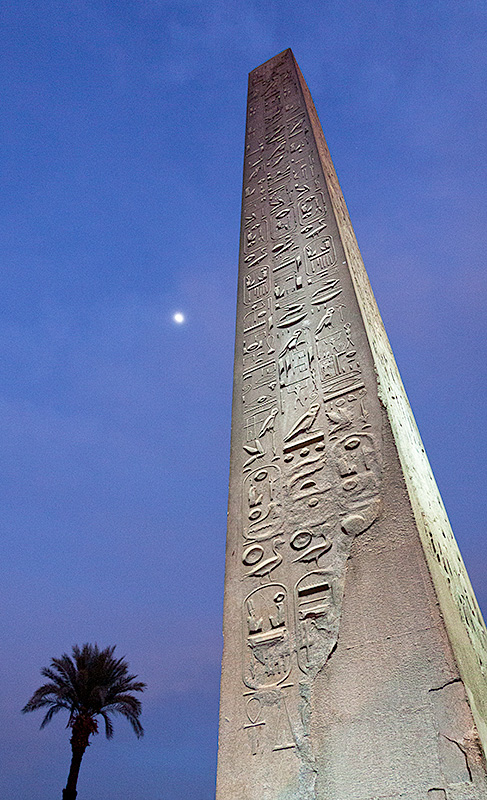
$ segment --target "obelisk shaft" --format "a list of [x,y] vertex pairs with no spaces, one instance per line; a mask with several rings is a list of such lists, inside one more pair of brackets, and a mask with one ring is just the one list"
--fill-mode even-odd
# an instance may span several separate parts
[[233,410],[217,800],[482,800],[486,800],[485,765],[478,737],[485,729],[485,629],[425,456],[363,266],[334,170],[309,93],[289,49],[250,73],[245,151]]

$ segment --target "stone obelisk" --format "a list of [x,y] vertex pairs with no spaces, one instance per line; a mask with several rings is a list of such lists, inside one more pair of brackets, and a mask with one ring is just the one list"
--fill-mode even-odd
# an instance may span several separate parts
[[235,362],[230,488],[224,611],[224,634],[217,800],[486,800],[487,694],[487,633],[432,474],[367,277],[339,185],[310,94],[290,49],[250,73],[245,152]]

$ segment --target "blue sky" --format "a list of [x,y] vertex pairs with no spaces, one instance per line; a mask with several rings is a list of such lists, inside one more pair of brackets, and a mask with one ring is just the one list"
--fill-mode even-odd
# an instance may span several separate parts
[[[69,736],[60,717],[41,733],[38,718],[18,713],[40,681],[39,668],[78,642],[114,643],[149,687],[144,697],[145,740],[138,742],[122,720],[111,743],[97,737],[86,754],[79,781],[79,800],[104,796],[104,800],[212,800],[214,793],[235,302],[247,72],[285,48],[292,47],[314,97],[370,277],[430,459],[481,604],[487,610],[485,541],[486,239],[486,8],[484,2],[443,0],[312,0],[224,0],[44,0],[37,2],[6,0],[1,10],[3,107],[0,126],[3,185],[1,207],[0,394],[3,596],[1,662],[3,666],[0,794],[10,800],[48,800],[61,794],[69,764]],[[171,315],[180,309],[186,316],[185,325],[175,326]]]

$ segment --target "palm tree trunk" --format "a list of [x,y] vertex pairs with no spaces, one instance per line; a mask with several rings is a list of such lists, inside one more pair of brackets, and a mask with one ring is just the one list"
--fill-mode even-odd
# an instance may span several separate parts
[[62,796],[63,800],[76,800],[77,792],[77,782],[82,758],[84,754],[86,747],[72,747],[72,758],[67,783]]

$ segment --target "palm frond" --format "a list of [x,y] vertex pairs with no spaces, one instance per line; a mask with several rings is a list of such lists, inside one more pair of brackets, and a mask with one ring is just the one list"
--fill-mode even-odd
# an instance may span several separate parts
[[110,709],[111,713],[115,713],[119,714],[127,719],[132,726],[137,738],[141,738],[144,734],[144,730],[138,718],[139,714],[135,714],[128,708],[123,704],[119,704],[121,705],[115,706]]
[[110,719],[107,711],[103,710],[100,714],[104,720],[105,724],[105,734],[107,739],[111,739],[113,736],[113,725]]
[[120,708],[124,708],[136,715],[139,715],[141,712],[141,701],[137,698],[130,695],[127,694],[123,695],[117,695],[112,704],[111,705],[118,710],[120,710]]
[[144,730],[139,720],[133,718],[129,718],[129,721],[132,726],[132,727],[137,738],[142,738],[144,735]]
[[59,703],[51,706],[48,710],[40,726],[40,729],[43,729],[51,720],[53,716],[61,710],[68,707],[66,705]]

